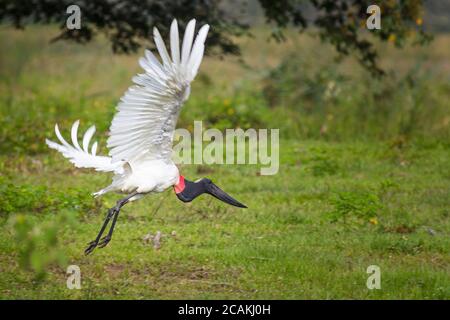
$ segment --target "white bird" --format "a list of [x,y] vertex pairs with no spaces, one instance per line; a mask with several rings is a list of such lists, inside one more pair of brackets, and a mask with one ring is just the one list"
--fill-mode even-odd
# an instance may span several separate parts
[[[84,253],[89,254],[97,247],[105,247],[111,239],[121,207],[129,202],[140,198],[147,194],[161,192],[173,186],[177,196],[182,202],[189,202],[203,193],[207,193],[231,205],[247,208],[246,206],[231,197],[206,178],[192,182],[180,175],[177,167],[171,159],[173,135],[181,108],[190,95],[190,84],[195,77],[202,61],[209,25],[203,25],[194,40],[195,18],[187,24],[181,49],[180,45],[177,21],[173,20],[170,30],[170,57],[160,34],[156,26],[153,30],[155,44],[161,58],[161,63],[150,50],[145,50],[145,57],[139,58],[139,64],[146,71],[133,77],[134,85],[129,88],[121,98],[110,127],[110,135],[107,141],[109,156],[96,155],[97,141],[90,148],[90,141],[95,131],[95,126],[90,127],[84,134],[81,148],[78,142],[77,135],[79,120],[73,124],[71,132],[72,145],[68,143],[62,136],[57,125],[55,125],[55,132],[60,144],[46,139],[47,146],[58,151],[78,168],[92,168],[98,171],[114,173],[112,184],[93,194],[99,196],[111,191],[127,194],[127,196],[117,202],[116,206],[109,210],[102,227],[95,240],[89,243]],[[111,218],[112,223],[107,235],[101,238]]]

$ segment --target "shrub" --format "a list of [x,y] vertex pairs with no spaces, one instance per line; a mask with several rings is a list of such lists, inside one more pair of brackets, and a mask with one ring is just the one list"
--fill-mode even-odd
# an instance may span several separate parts
[[50,189],[42,185],[22,184],[16,184],[4,178],[0,177],[0,201],[2,204],[0,207],[0,214],[25,213],[54,212],[65,209],[76,209],[81,212],[96,211],[100,208],[101,204],[100,202],[93,201],[91,195],[84,190],[76,189],[72,189],[69,191],[63,191]]
[[59,232],[69,227],[74,225],[74,215],[66,210],[61,212],[50,222],[38,223],[29,216],[22,214],[17,214],[10,218],[10,223],[18,249],[18,258],[19,264],[23,269],[33,271],[36,280],[41,280],[45,277],[47,268],[56,263],[62,266],[66,264],[66,256],[58,241],[58,236]]
[[368,221],[376,217],[378,212],[381,208],[381,203],[379,198],[376,194],[367,192],[343,192],[336,195],[332,200],[332,205],[334,206],[334,210],[329,214],[332,221],[344,220],[344,222],[350,221],[355,219]]

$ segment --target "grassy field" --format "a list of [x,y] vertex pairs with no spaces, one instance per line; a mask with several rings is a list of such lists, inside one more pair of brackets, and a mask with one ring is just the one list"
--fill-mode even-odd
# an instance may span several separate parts
[[[220,166],[182,165],[179,170],[191,180],[207,176],[250,208],[239,210],[204,196],[187,205],[177,201],[172,189],[123,207],[112,243],[89,256],[83,254],[84,246],[95,237],[107,210],[119,197],[113,194],[95,200],[89,195],[110,183],[109,175],[75,169],[57,153],[49,150],[44,143],[45,137],[53,137],[53,125],[57,121],[66,133],[74,120],[81,119],[82,129],[96,123],[101,153],[106,153],[106,134],[116,103],[138,70],[137,56],[113,56],[102,39],[85,47],[64,43],[48,44],[55,29],[38,27],[21,32],[2,27],[0,33],[0,298],[5,299],[230,299],[234,298],[293,299],[450,299],[450,293],[450,87],[449,83],[450,36],[439,36],[428,48],[415,48],[400,52],[382,46],[382,64],[394,71],[382,81],[373,79],[348,58],[336,64],[333,50],[309,36],[290,34],[291,40],[284,44],[267,43],[263,30],[256,30],[254,39],[242,39],[243,58],[206,58],[178,126],[192,129],[193,120],[204,120],[208,127],[280,128],[280,170],[276,176],[259,176],[259,166],[228,165]],[[66,288],[67,265],[78,265],[81,270],[81,291]],[[366,286],[370,264],[381,267],[381,290],[369,290]],[[156,249],[143,238],[162,232],[161,247]]]

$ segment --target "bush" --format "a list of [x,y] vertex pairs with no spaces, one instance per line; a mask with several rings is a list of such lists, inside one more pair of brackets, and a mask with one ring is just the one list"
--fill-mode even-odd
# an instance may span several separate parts
[[66,211],[62,211],[50,222],[38,223],[29,216],[22,214],[18,214],[11,217],[10,222],[18,249],[18,258],[19,264],[23,269],[33,271],[36,280],[41,280],[45,277],[48,267],[56,263],[61,266],[66,265],[66,255],[60,246],[58,234],[63,230],[75,224],[73,213]]
[[379,198],[376,194],[367,192],[343,192],[336,195],[336,197],[332,199],[332,205],[334,206],[334,210],[329,214],[332,220],[333,221],[344,220],[344,222],[355,220],[374,221],[373,219],[377,216],[378,212],[381,208],[381,202]]
[[4,178],[0,178],[0,216],[5,215],[9,216],[8,221],[15,239],[17,248],[19,264],[22,268],[33,271],[37,281],[43,279],[49,267],[54,264],[65,265],[66,257],[58,240],[60,233],[76,225],[77,217],[88,212],[101,210],[101,203],[93,200],[90,194],[83,190],[78,189],[63,191],[51,189],[44,186],[37,186],[29,184],[15,184]]
[[55,212],[66,209],[75,209],[81,212],[98,211],[101,206],[100,202],[92,200],[92,196],[84,190],[76,189],[72,189],[69,191],[64,191],[49,189],[42,185],[21,184],[17,185],[9,181],[5,178],[0,178],[0,201],[2,204],[0,207],[0,214],[26,213]]

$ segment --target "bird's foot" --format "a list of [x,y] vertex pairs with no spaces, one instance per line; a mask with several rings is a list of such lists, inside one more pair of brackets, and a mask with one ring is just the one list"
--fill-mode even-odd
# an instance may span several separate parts
[[101,239],[100,240],[98,244],[98,247],[101,248],[105,247],[111,240],[111,236],[109,235],[106,236]]
[[88,243],[88,247],[87,247],[84,252],[86,256],[87,255],[88,255],[93,252],[93,250],[97,247],[99,242],[94,240],[95,241],[92,241]]
[[[87,247],[84,252],[86,256],[93,252],[95,248],[102,248],[106,246],[111,240],[112,231],[114,230],[115,223],[121,207],[118,203],[118,205],[110,209],[109,209],[102,228],[99,233],[99,234],[95,240],[88,243],[88,247]],[[113,223],[109,232],[107,235],[99,240],[98,239],[103,233],[104,230],[109,222],[111,218],[114,218]]]

